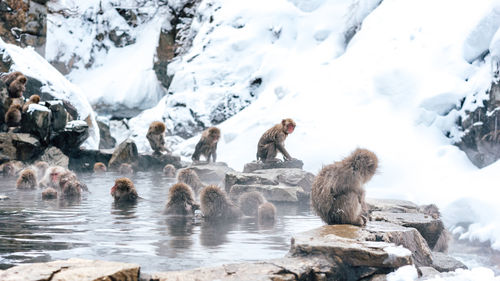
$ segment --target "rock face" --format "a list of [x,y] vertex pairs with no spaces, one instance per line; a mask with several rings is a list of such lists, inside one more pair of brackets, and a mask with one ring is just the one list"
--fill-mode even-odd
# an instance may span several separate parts
[[67,153],[70,153],[74,150],[79,150],[81,144],[88,138],[89,134],[89,128],[86,122],[78,120],[74,121],[68,122],[64,130],[59,132],[52,136],[51,143]]
[[59,149],[55,147],[48,147],[43,153],[40,157],[40,160],[47,162],[50,165],[56,165],[61,166],[65,168],[68,168],[69,164],[69,158]]
[[111,135],[109,126],[103,122],[99,121],[97,121],[98,127],[99,125],[100,138],[99,149],[111,149],[115,147],[116,143],[116,141]]
[[141,154],[138,156],[139,166],[139,170],[162,170],[166,164],[173,164],[176,168],[180,168],[184,167],[180,160],[180,156],[173,155],[169,154],[156,155],[148,154]]
[[114,151],[108,150],[75,150],[70,154],[69,165],[69,169],[79,172],[93,172],[93,167],[96,162],[101,162],[107,164],[110,160]]
[[43,106],[38,105],[33,109],[30,104],[30,109],[22,115],[21,126],[21,130],[22,132],[31,134],[37,137],[44,145],[48,144],[49,140],[50,129],[51,123],[51,111],[47,108]]
[[[35,138],[28,134],[7,133],[7,135],[5,138],[6,142],[6,146],[9,146],[9,139],[11,146],[6,150],[11,152],[15,149],[15,159],[21,161],[31,161],[37,157],[43,149],[39,141]],[[0,133],[0,135],[5,136],[6,133]]]
[[280,168],[276,169],[256,170],[251,173],[227,172],[225,178],[225,189],[232,199],[236,200],[242,193],[256,190],[262,192],[268,201],[289,202],[308,202],[314,175],[310,173],[297,168]]
[[276,162],[266,163],[254,161],[246,164],[244,166],[243,172],[248,173],[252,172],[256,170],[272,169],[285,168],[295,168],[302,169],[303,167],[303,163],[302,161],[297,159],[290,160],[292,161]]
[[0,272],[0,280],[7,281],[14,281],[23,280],[27,281],[50,280],[132,280],[130,281],[138,280],[140,270],[139,265],[115,262],[87,260],[73,258],[66,260],[43,263],[38,263],[21,265]]
[[108,168],[112,170],[117,170],[121,164],[126,163],[130,164],[136,168],[139,162],[139,157],[137,147],[133,140],[127,139],[121,143],[114,151],[110,160],[109,159]]
[[204,182],[211,183],[219,183],[224,181],[225,175],[229,172],[236,172],[225,163],[223,162],[218,162],[214,163],[212,162],[207,164],[201,163],[193,163],[189,168],[193,169],[197,174],[200,179]]

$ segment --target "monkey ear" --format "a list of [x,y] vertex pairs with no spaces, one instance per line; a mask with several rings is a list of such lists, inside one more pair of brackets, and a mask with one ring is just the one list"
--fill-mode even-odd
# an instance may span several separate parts
[[286,121],[284,118],[281,122],[281,123],[284,127],[286,123]]

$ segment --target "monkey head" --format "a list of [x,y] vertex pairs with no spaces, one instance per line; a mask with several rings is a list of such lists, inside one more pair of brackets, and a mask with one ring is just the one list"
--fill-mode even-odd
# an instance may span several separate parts
[[150,129],[151,127],[154,134],[163,134],[165,132],[166,128],[165,124],[163,122],[157,121],[151,122]]
[[94,173],[103,173],[107,171],[107,169],[104,163],[100,162],[96,162],[93,169]]
[[210,127],[208,130],[208,134],[210,139],[211,139],[212,144],[215,144],[220,138],[221,133],[219,128],[214,127]]
[[40,101],[40,96],[35,94],[35,95],[30,96],[29,101],[33,103],[38,104]]
[[351,166],[354,172],[359,174],[361,176],[363,183],[365,183],[370,180],[375,173],[377,169],[378,165],[378,159],[376,155],[372,151],[365,149],[357,148],[346,160],[351,163]]
[[286,134],[292,134],[296,126],[296,123],[290,118],[286,118],[288,119],[283,119],[281,123],[283,128],[283,132]]
[[125,177],[123,178],[119,178],[115,180],[115,185],[111,188],[111,192],[110,193],[114,198],[115,202],[134,202],[138,197],[138,195],[134,186],[133,182],[129,179]]
[[24,75],[20,75],[16,80],[23,84],[26,84],[27,80],[27,79]]

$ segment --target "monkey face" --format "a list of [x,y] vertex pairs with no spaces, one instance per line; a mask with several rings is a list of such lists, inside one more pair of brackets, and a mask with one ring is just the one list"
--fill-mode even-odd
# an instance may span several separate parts
[[60,177],[60,173],[56,171],[52,171],[50,174],[50,180],[52,183],[56,183],[58,182]]
[[287,123],[286,130],[288,134],[294,133],[293,132],[295,128],[295,124],[289,123],[288,125]]

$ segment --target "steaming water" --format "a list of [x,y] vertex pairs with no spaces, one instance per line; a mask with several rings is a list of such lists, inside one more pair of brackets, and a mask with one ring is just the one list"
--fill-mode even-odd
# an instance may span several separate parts
[[89,187],[90,193],[85,193],[79,201],[70,202],[58,199],[52,200],[41,200],[41,189],[30,191],[23,191],[15,189],[15,179],[0,179],[0,194],[10,196],[9,200],[0,201],[0,270],[22,263],[43,262],[74,257],[135,263],[141,265],[141,272],[148,272],[192,269],[197,267],[284,257],[290,246],[290,239],[294,234],[318,227],[322,225],[320,219],[312,214],[309,206],[277,205],[277,222],[273,227],[261,228],[253,218],[244,218],[236,223],[216,225],[209,225],[201,221],[168,216],[164,212],[169,187],[174,183],[173,179],[166,178],[158,173],[137,173],[131,177],[139,194],[144,199],[129,207],[115,206],[109,193],[115,179],[122,176],[112,173],[103,175],[83,174],[78,177]]

